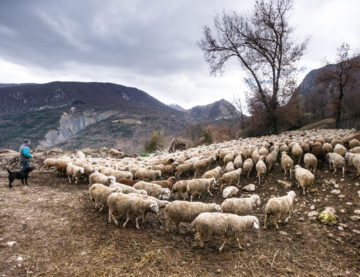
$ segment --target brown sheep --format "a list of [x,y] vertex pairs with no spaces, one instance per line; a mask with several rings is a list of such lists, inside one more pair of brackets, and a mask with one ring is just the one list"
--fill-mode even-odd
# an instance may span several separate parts
[[164,188],[170,188],[168,189],[172,190],[172,188],[176,181],[176,178],[172,176],[173,177],[170,177],[166,180],[152,181],[152,183],[157,184]]

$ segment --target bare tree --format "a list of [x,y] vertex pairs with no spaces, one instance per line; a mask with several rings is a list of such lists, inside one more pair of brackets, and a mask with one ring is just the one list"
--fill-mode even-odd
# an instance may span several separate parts
[[250,97],[260,102],[262,109],[268,114],[265,118],[270,133],[278,133],[278,107],[284,104],[290,99],[296,84],[295,79],[297,71],[297,63],[306,48],[306,41],[296,44],[291,38],[294,29],[289,24],[289,12],[292,8],[292,0],[260,0],[255,3],[253,14],[249,15],[240,15],[234,12],[228,14],[224,12],[222,17],[214,16],[214,32],[206,25],[203,30],[203,38],[197,43],[205,55],[205,60],[209,64],[211,75],[223,71],[225,63],[232,58],[237,58],[247,75],[246,81],[251,93]]
[[342,115],[343,99],[350,80],[354,77],[353,74],[356,69],[360,68],[360,58],[356,58],[356,54],[350,54],[350,46],[348,43],[344,43],[339,47],[337,48],[337,52],[336,65],[326,67],[326,72],[322,78],[322,79],[333,80],[335,81],[335,89],[336,97],[334,103],[335,114],[336,120],[336,128],[340,128],[341,119]]

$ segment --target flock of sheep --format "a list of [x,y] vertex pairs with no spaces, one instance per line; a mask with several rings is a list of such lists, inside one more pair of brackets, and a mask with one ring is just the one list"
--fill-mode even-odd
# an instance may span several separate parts
[[[111,157],[96,158],[79,151],[75,154],[45,159],[43,168],[56,167],[59,176],[67,177],[70,183],[89,182],[89,197],[97,210],[108,207],[108,220],[118,225],[121,218],[125,219],[123,227],[131,220],[135,221],[136,226],[139,230],[139,219],[143,221],[148,213],[154,213],[169,232],[172,226],[181,231],[181,223],[190,223],[194,233],[195,245],[203,247],[204,242],[214,237],[219,237],[224,239],[219,251],[232,239],[236,239],[241,249],[240,238],[243,232],[252,228],[258,230],[260,226],[259,219],[253,215],[255,207],[262,205],[260,197],[255,194],[248,197],[237,197],[240,193],[240,179],[242,175],[248,177],[254,170],[260,187],[270,170],[277,170],[279,164],[285,176],[293,177],[300,188],[299,193],[306,194],[310,186],[314,185],[316,172],[326,162],[335,173],[339,168],[343,177],[348,167],[356,167],[358,177],[360,173],[360,135],[354,130],[311,130],[289,132],[278,135],[236,140],[194,148],[169,154],[154,155],[149,157],[123,158],[119,159]],[[269,198],[264,208],[264,229],[270,223],[278,228],[279,221],[288,222],[290,218],[296,196],[295,191],[288,191],[286,195]],[[207,194],[213,198],[213,190],[219,190],[224,200],[221,205],[214,203],[206,203],[199,201]]]

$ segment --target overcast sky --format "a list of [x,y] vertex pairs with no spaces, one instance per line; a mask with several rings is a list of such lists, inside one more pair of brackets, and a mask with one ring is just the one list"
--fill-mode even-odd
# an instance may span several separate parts
[[[256,0],[178,0],[174,1],[160,0],[0,0],[0,83],[42,83],[58,80],[112,82],[141,89],[165,103],[176,103],[187,108],[197,105],[203,105],[224,98],[230,101],[237,95],[243,96],[246,88],[243,82],[243,75],[239,67],[235,62],[226,67],[225,72],[222,76],[210,76],[208,67],[196,42],[201,38],[203,25],[212,25],[213,16],[224,11],[248,12]],[[320,67],[325,56],[330,61],[334,58],[336,48],[344,41],[348,42],[355,48],[360,47],[360,0],[296,0],[291,21],[296,27],[296,38],[300,41],[309,36],[310,40],[306,53],[301,62],[301,66],[305,68],[303,75],[312,69]]]

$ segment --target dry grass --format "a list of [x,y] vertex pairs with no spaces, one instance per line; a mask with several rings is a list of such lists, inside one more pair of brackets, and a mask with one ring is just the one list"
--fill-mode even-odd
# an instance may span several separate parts
[[[317,177],[317,184],[307,196],[299,196],[296,205],[296,209],[291,223],[280,228],[287,234],[282,234],[274,229],[262,230],[259,237],[249,233],[244,236],[245,251],[239,251],[234,244],[226,247],[223,253],[219,254],[217,250],[221,242],[217,240],[206,244],[205,249],[193,248],[192,234],[166,233],[162,227],[150,216],[140,230],[135,230],[133,222],[125,229],[108,224],[106,212],[96,212],[87,197],[86,185],[76,186],[68,185],[64,179],[57,178],[53,172],[34,172],[31,177],[29,187],[17,186],[12,189],[6,188],[5,173],[0,178],[0,272],[6,276],[72,276],[76,277],[89,276],[260,276],[360,276],[360,238],[351,229],[360,229],[359,223],[349,219],[354,209],[360,209],[360,202],[356,192],[360,187],[356,188],[353,183],[360,181],[352,175],[342,182],[335,176],[341,185],[341,190],[346,196],[343,200],[328,193],[334,188],[330,186],[321,186],[321,179],[335,177],[322,172]],[[339,221],[347,224],[349,228],[341,232],[336,226],[330,227],[308,220],[306,215],[311,204],[315,204],[317,211],[331,204],[339,213]],[[263,203],[271,195],[284,194],[286,190],[277,186],[275,180],[281,178],[279,173],[271,173],[259,190]],[[4,245],[9,241],[17,241],[16,245],[12,247]],[[258,209],[255,214],[262,220],[262,210]],[[216,194],[216,203],[221,201],[220,194]],[[21,262],[15,260],[20,256],[25,259]],[[256,181],[253,176],[247,183]],[[349,201],[353,202],[352,206],[345,205]],[[329,232],[334,238],[328,238]],[[313,202],[317,198],[321,202]],[[340,209],[346,210],[341,214]]]

